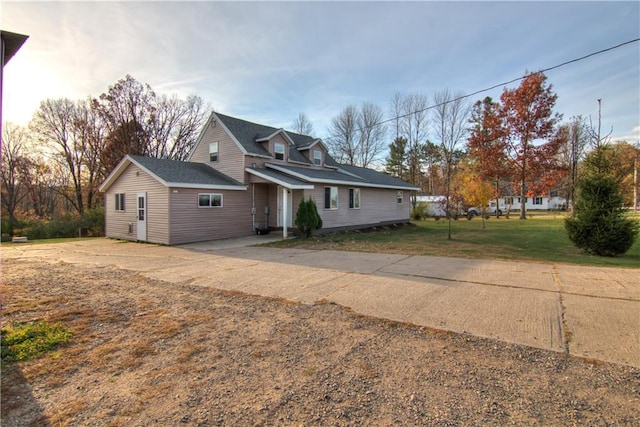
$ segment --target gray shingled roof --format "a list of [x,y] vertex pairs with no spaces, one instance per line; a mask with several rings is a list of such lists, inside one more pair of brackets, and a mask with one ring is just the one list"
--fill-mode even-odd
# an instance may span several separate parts
[[278,181],[288,184],[292,186],[307,186],[311,185],[309,182],[301,180],[291,176],[284,173],[279,172],[275,170],[266,168],[248,168],[247,171],[255,171],[260,174],[264,175]]
[[344,170],[350,173],[358,176],[371,183],[388,186],[398,187],[415,188],[415,186],[396,178],[381,172],[372,169],[340,164],[339,167]]
[[186,184],[218,185],[225,186],[243,186],[245,185],[237,181],[203,163],[188,162],[139,156],[137,155],[129,155],[133,160],[167,183]]
[[[272,156],[261,143],[256,142],[256,139],[265,138],[279,130],[278,128],[258,124],[217,113],[216,115],[224,124],[248,153],[267,156]],[[287,131],[287,135],[292,139],[296,147],[300,147],[311,144],[316,138]],[[310,160],[308,159],[297,150],[289,150],[289,160],[307,164],[312,164]]]
[[366,179],[362,179],[334,170],[317,169],[278,164],[272,164],[273,167],[281,168],[292,173],[304,176],[304,177],[312,182],[316,180],[329,181],[340,181],[358,183],[367,183]]

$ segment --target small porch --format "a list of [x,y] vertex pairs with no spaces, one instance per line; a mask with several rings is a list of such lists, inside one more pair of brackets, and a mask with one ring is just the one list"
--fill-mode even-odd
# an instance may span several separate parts
[[260,229],[281,230],[282,239],[288,238],[289,231],[294,225],[294,218],[297,207],[305,195],[304,190],[313,189],[313,185],[269,169],[246,168],[246,172],[250,175],[249,183],[252,194],[252,206],[253,226],[254,232]]

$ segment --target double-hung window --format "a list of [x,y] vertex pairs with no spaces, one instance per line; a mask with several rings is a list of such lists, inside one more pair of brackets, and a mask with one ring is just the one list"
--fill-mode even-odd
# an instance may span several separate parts
[[325,187],[324,202],[324,208],[333,210],[338,209],[338,187]]
[[397,202],[398,204],[402,204],[403,202],[403,191],[399,190],[401,191],[397,191]]
[[116,193],[115,196],[115,211],[125,211],[125,194],[123,193]]
[[218,142],[213,142],[209,144],[209,149],[210,161],[213,162],[218,161],[219,157],[219,146]]
[[223,198],[222,194],[214,193],[198,193],[198,207],[204,208],[213,207],[223,207]]
[[349,191],[349,208],[352,209],[360,209],[360,189],[358,188],[350,188]]
[[541,197],[534,197],[533,200],[533,205],[542,205],[543,203],[543,198]]
[[274,146],[275,159],[278,160],[284,160],[285,156],[285,145],[281,143],[275,143]]
[[314,150],[313,153],[313,161],[314,165],[321,166],[322,164],[322,151],[318,150]]

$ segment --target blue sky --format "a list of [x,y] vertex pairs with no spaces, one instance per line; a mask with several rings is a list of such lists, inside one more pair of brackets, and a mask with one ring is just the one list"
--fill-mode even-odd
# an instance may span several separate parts
[[[181,2],[91,2],[47,3],[1,2],[1,29],[29,35],[29,40],[5,68],[3,119],[26,125],[42,99],[65,97],[75,99],[99,95],[127,73],[161,93],[200,96],[218,112],[278,127],[288,127],[301,111],[313,122],[316,136],[326,137],[329,123],[345,106],[369,101],[381,106],[389,118],[389,103],[393,94],[419,92],[429,96],[439,90],[468,93],[519,77],[527,70],[535,71],[640,37],[640,2]],[[636,143],[640,137],[640,42],[629,45],[546,73],[559,98],[555,110],[567,119],[578,114],[597,120],[598,98],[602,99],[603,130],[613,129],[613,137]],[[487,95],[499,98],[502,88],[473,97],[473,102]]]

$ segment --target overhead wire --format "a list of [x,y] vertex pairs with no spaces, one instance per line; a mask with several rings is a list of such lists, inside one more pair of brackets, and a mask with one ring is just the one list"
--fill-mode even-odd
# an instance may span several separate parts
[[[523,75],[523,76],[482,89],[436,104],[404,114],[375,123],[365,128],[373,128],[377,126],[411,116],[411,115],[427,111],[441,106],[477,95],[501,87],[520,81],[532,74],[539,73],[543,73],[549,71],[604,53],[620,48],[626,45],[640,41],[640,38],[636,38],[592,53],[573,59],[561,63],[556,65]],[[341,135],[333,135],[326,138],[328,139],[337,137]],[[362,127],[356,130],[363,131]]]

